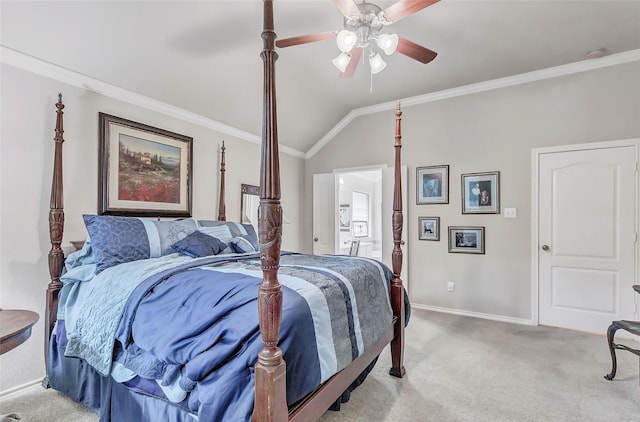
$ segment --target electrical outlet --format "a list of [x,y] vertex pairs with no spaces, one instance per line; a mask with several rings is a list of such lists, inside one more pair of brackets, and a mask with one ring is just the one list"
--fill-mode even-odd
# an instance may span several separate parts
[[453,282],[448,282],[447,285],[447,290],[451,292],[454,291],[455,287],[455,283]]

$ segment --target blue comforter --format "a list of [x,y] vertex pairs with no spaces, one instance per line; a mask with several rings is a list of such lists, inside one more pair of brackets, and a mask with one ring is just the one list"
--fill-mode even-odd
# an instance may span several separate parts
[[[111,353],[116,362],[109,370],[119,369],[146,378],[155,379],[175,393],[178,401],[188,393],[188,407],[203,420],[249,420],[253,407],[254,376],[253,368],[262,345],[258,321],[257,293],[262,277],[258,255],[226,259],[217,257],[188,261],[177,261],[176,266],[160,270],[144,280],[131,281],[134,285],[124,302],[118,298],[118,304],[105,304],[107,298],[99,297],[96,304],[85,307],[76,332],[92,328],[90,307],[116,309],[118,323],[113,331],[98,327],[97,332],[87,336],[113,346],[105,348],[98,345],[78,347],[73,354],[84,359],[103,361],[105,353]],[[363,258],[290,254],[282,256],[278,278],[283,287],[283,317],[279,344],[287,364],[287,398],[290,405],[314,390],[323,382],[342,369],[380,339],[391,323],[392,315],[388,294],[391,272],[379,262]],[[105,277],[98,276],[90,282],[108,283]],[[97,283],[92,289],[101,290]]]

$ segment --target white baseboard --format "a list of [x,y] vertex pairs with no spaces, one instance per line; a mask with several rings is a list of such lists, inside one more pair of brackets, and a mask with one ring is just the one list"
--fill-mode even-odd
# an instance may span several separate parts
[[33,389],[34,391],[38,387],[43,388],[41,387],[42,379],[37,379],[21,385],[12,388],[4,391],[0,391],[0,399],[8,399],[12,397],[29,391]]
[[533,320],[529,319],[516,318],[500,315],[488,314],[462,310],[426,305],[418,304],[411,302],[411,308],[453,314],[497,321],[525,325],[538,325]]

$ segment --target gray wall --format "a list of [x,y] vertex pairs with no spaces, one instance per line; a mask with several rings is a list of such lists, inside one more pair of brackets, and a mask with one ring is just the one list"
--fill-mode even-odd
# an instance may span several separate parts
[[[537,147],[640,137],[640,64],[632,63],[403,108],[403,163],[409,166],[408,232],[409,279],[413,306],[422,305],[523,320],[531,318],[530,242],[531,236],[531,148]],[[240,183],[258,184],[259,145],[82,89],[2,64],[0,251],[0,306],[5,309],[24,308],[42,313],[48,280],[47,253],[49,249],[48,216],[57,92],[64,93],[65,111],[64,177],[66,218],[65,243],[86,237],[80,214],[96,212],[97,195],[98,111],[105,112],[194,137],[194,216],[213,219],[217,214],[218,174],[218,148],[223,138],[227,146],[227,214],[231,220],[240,214]],[[284,226],[283,249],[311,252],[312,175],[337,169],[383,164],[392,165],[395,113],[391,110],[357,118],[307,162],[281,153],[282,206],[291,224]],[[460,173],[495,170],[501,171],[501,207],[517,207],[518,219],[504,219],[502,215],[460,215]],[[6,391],[43,377],[43,322],[41,318],[27,343],[0,357],[0,391]],[[450,164],[450,205],[415,205],[415,168],[422,165]],[[487,230],[487,253],[483,256],[447,254],[446,231],[447,225],[484,225]],[[417,241],[417,216],[441,216],[441,242]],[[446,281],[456,282],[456,292],[446,292]]]
[[[531,149],[538,147],[624,139],[640,137],[640,64],[635,62],[565,76],[405,107],[402,116],[403,164],[409,166],[408,231],[402,236],[409,239],[408,262],[411,301],[415,305],[502,319],[526,322],[531,319]],[[393,148],[395,125],[395,110],[390,110],[356,118],[330,142],[306,162],[306,218],[308,218],[304,247],[310,250],[312,204],[311,193],[313,174],[330,172],[334,169],[385,163],[393,166]],[[467,172],[500,171],[501,207],[517,208],[517,219],[505,219],[503,215],[461,215],[460,175]],[[416,205],[415,167],[450,164],[450,203],[446,205]],[[447,253],[447,226],[476,225],[486,227],[486,255],[453,254]],[[441,241],[418,241],[417,220],[419,216],[439,216],[441,220]],[[448,293],[446,286],[449,281],[455,282],[456,290]]]
[[[193,137],[193,216],[203,219],[217,218],[219,182],[218,174],[219,148],[224,138],[227,149],[226,194],[228,220],[238,221],[240,216],[240,183],[259,184],[260,149],[259,145],[95,93],[2,64],[1,157],[0,307],[4,309],[28,309],[38,312],[41,317],[28,341],[17,349],[0,356],[0,391],[4,392],[45,376],[43,352],[45,293],[49,280],[47,254],[49,250],[48,217],[53,158],[55,118],[55,103],[59,92],[63,93],[65,141],[63,145],[64,171],[65,230],[63,247],[69,249],[69,240],[83,240],[87,235],[80,215],[97,211],[98,112],[103,112]],[[282,205],[291,224],[283,226],[283,248],[296,251],[300,245],[301,203],[304,160],[281,153]]]

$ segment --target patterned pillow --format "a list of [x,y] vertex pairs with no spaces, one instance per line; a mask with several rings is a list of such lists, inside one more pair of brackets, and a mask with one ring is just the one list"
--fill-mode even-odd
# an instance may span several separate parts
[[176,221],[160,221],[130,217],[83,215],[84,222],[90,237],[92,248],[96,263],[96,274],[110,267],[126,262],[142,259],[153,258],[173,253],[171,245],[198,229],[195,219],[187,219]]
[[[199,220],[198,223],[200,230],[215,237],[217,237],[228,243],[232,238],[242,236],[251,242],[255,250],[259,250],[259,243],[257,234],[253,225],[235,222],[212,220]],[[214,227],[219,227],[223,226],[227,227],[230,233],[229,239],[223,238],[219,236],[216,236],[209,231],[204,231]]]
[[[171,245],[190,234],[198,230],[196,219],[189,218],[187,219],[162,221],[143,219],[150,239],[154,235],[156,230],[160,241],[160,254],[156,256],[163,256],[175,252],[171,249]],[[152,252],[152,257],[156,257],[155,252]]]
[[227,225],[219,225],[221,226],[205,227],[199,227],[199,231],[207,235],[218,239],[224,242],[229,242],[234,237],[229,229]]
[[246,236],[239,236],[232,239],[228,242],[233,249],[236,253],[254,253],[260,250],[255,248],[250,240],[248,240]]
[[182,254],[196,258],[218,254],[227,248],[227,244],[214,237],[208,235],[199,231],[191,233],[171,246],[173,250]]

